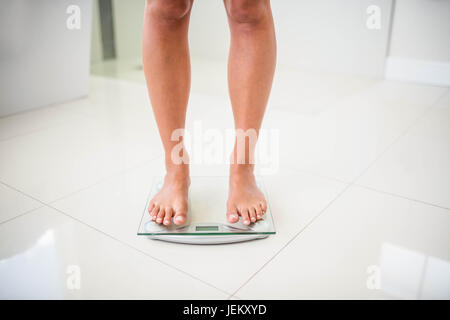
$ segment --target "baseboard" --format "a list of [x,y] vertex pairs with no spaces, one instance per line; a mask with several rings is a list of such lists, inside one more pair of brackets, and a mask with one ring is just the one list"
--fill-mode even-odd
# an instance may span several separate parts
[[385,78],[391,80],[397,80],[427,84],[441,86],[450,86],[450,62],[428,61],[394,57],[389,57],[386,59],[385,72]]

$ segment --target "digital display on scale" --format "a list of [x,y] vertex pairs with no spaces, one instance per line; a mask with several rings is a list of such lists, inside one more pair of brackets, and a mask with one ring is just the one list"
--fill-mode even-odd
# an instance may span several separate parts
[[218,226],[196,226],[196,231],[218,231]]

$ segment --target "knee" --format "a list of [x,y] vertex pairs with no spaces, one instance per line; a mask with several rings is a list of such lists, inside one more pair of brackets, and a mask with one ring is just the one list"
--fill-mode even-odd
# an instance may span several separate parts
[[167,21],[176,20],[180,20],[187,15],[191,8],[191,0],[146,0],[146,7],[147,13],[151,14],[154,17],[163,20],[169,20]]
[[268,0],[227,0],[227,10],[230,20],[233,22],[241,24],[256,24],[262,20],[268,14],[269,10],[269,5]]

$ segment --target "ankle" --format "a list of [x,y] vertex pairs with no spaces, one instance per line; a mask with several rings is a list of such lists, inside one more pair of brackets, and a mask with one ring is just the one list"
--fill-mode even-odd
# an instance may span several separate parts
[[189,177],[189,165],[187,164],[180,164],[166,163],[165,168],[166,166],[166,175],[168,178],[183,179]]
[[244,170],[253,170],[253,169],[255,162],[254,152],[249,152],[247,149],[245,152],[241,152],[234,150],[233,151],[229,157],[229,162],[231,167],[235,167]]
[[176,164],[166,163],[165,166],[167,172],[180,173],[188,173],[189,171],[189,164]]
[[253,176],[254,174],[254,165],[252,164],[231,164],[230,167],[230,175],[233,176],[241,176],[246,177]]
[[170,152],[166,152],[165,159],[165,164],[166,170],[167,172],[182,173],[189,172],[189,165],[190,161],[189,156],[185,149],[184,148],[178,156],[181,158],[173,159],[174,155]]

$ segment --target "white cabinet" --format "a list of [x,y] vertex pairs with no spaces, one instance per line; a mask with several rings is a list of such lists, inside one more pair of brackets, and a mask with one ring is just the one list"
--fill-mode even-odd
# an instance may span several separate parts
[[11,114],[51,104],[63,102],[87,95],[89,74],[92,0],[1,0],[0,5],[0,116]]

